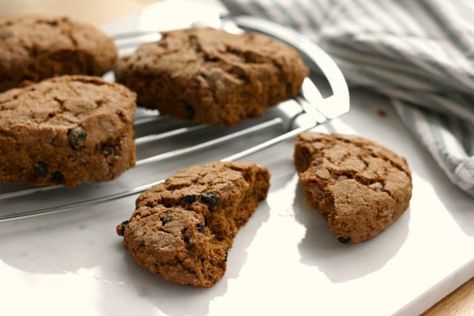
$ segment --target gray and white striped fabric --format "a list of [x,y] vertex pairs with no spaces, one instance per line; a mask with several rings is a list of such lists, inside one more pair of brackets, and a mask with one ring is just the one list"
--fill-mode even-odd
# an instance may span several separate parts
[[295,28],[316,41],[334,57],[351,85],[368,87],[388,96],[402,120],[415,136],[429,151],[451,181],[474,197],[474,1],[470,0],[267,0],[221,0],[234,15],[243,14],[259,16]]

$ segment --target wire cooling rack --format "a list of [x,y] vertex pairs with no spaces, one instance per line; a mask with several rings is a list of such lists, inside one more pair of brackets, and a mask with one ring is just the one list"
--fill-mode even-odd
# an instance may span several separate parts
[[[341,115],[349,111],[349,95],[347,85],[341,72],[333,60],[320,48],[305,37],[283,26],[254,17],[241,16],[232,19],[222,18],[222,28],[231,32],[253,31],[265,34],[287,43],[297,49],[311,70],[311,74],[304,80],[301,92],[293,99],[283,102],[272,108],[261,118],[249,120],[232,128],[189,123],[162,116],[156,111],[139,109],[135,119],[135,141],[137,149],[137,162],[136,167],[126,172],[116,180],[105,183],[88,183],[72,189],[59,186],[50,186],[36,187],[6,184],[0,185],[0,222],[8,221],[37,216],[42,214],[69,211],[118,199],[139,193],[160,182],[167,176],[169,170],[175,170],[177,165],[188,165],[215,160],[231,161],[240,159],[291,138],[300,133]],[[131,32],[113,36],[121,55],[129,53],[142,43],[159,40],[159,32]],[[325,96],[313,79],[316,74],[323,75],[322,83],[326,83],[331,93]]]

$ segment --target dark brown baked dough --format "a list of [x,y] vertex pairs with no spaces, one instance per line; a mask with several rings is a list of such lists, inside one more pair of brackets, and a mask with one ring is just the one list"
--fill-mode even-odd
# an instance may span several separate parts
[[341,243],[357,243],[372,238],[389,226],[407,209],[411,197],[412,185],[410,170],[405,159],[386,148],[364,138],[337,134],[324,134],[308,132],[300,134],[297,138],[294,156],[295,162],[306,197],[307,202],[321,213]]
[[247,118],[259,117],[270,107],[297,94],[308,70],[295,50],[287,45],[262,35],[249,33],[237,35],[210,28],[194,28],[163,33],[162,39],[158,42],[140,46],[134,54],[119,59],[115,71],[117,81],[123,83],[138,94],[138,104],[145,107],[156,108],[162,113],[181,119],[191,120],[196,122],[232,126]]
[[265,199],[268,191],[270,174],[267,169],[254,164],[241,162],[217,162],[203,165],[198,165],[179,171],[162,183],[151,188],[139,196],[136,202],[136,209],[130,219],[117,226],[117,233],[124,236],[124,246],[139,265],[156,274],[176,283],[198,287],[211,287],[222,278],[226,269],[227,253],[237,232],[247,221],[256,209],[258,202]]
[[26,81],[38,82],[43,79],[58,75],[71,74],[76,74],[100,76],[110,69],[117,59],[117,54],[114,42],[94,26],[76,22],[64,17],[21,16],[0,19],[0,92],[15,87]]
[[109,83],[97,77],[77,76],[63,76],[49,79],[26,87],[8,90],[0,95],[0,182],[16,182],[38,184],[60,184],[71,186],[90,181],[104,181],[113,179],[135,164],[135,147],[133,139],[133,119],[136,108],[135,94],[119,84]]

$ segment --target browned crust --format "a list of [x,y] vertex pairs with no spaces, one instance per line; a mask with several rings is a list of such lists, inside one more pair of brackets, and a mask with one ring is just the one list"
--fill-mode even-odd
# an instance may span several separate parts
[[297,94],[308,71],[298,54],[293,48],[263,35],[248,33],[237,35],[210,28],[201,28],[165,32],[162,39],[156,43],[141,45],[134,54],[120,59],[115,70],[117,80],[137,92],[139,105],[157,109],[162,113],[181,119],[191,120],[196,122],[232,126],[247,118],[259,117],[270,107]]
[[37,82],[43,79],[59,75],[74,74],[101,76],[112,67],[117,58],[116,48],[112,40],[94,26],[77,22],[65,17],[22,16],[18,17],[0,19],[0,92],[18,86],[24,82]]
[[338,134],[324,134],[307,132],[297,136],[294,158],[302,186],[305,192],[307,202],[321,213],[339,240],[344,243],[355,243],[371,239],[399,218],[408,207],[412,189],[411,173],[406,160],[388,149],[364,138]]
[[16,182],[36,184],[62,184],[68,186],[74,186],[84,182],[111,180],[135,164],[135,147],[133,139],[133,119],[136,107],[135,94],[124,87],[95,77],[77,76],[64,76],[54,78],[22,88],[10,90],[0,95],[0,182]]

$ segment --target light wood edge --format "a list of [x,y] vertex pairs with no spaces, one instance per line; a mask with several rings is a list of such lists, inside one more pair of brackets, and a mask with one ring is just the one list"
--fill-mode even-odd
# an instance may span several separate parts
[[459,316],[470,315],[474,315],[474,277],[473,277],[447,296],[438,302],[425,312],[421,315],[426,316],[433,316],[438,315],[447,316],[454,315]]

